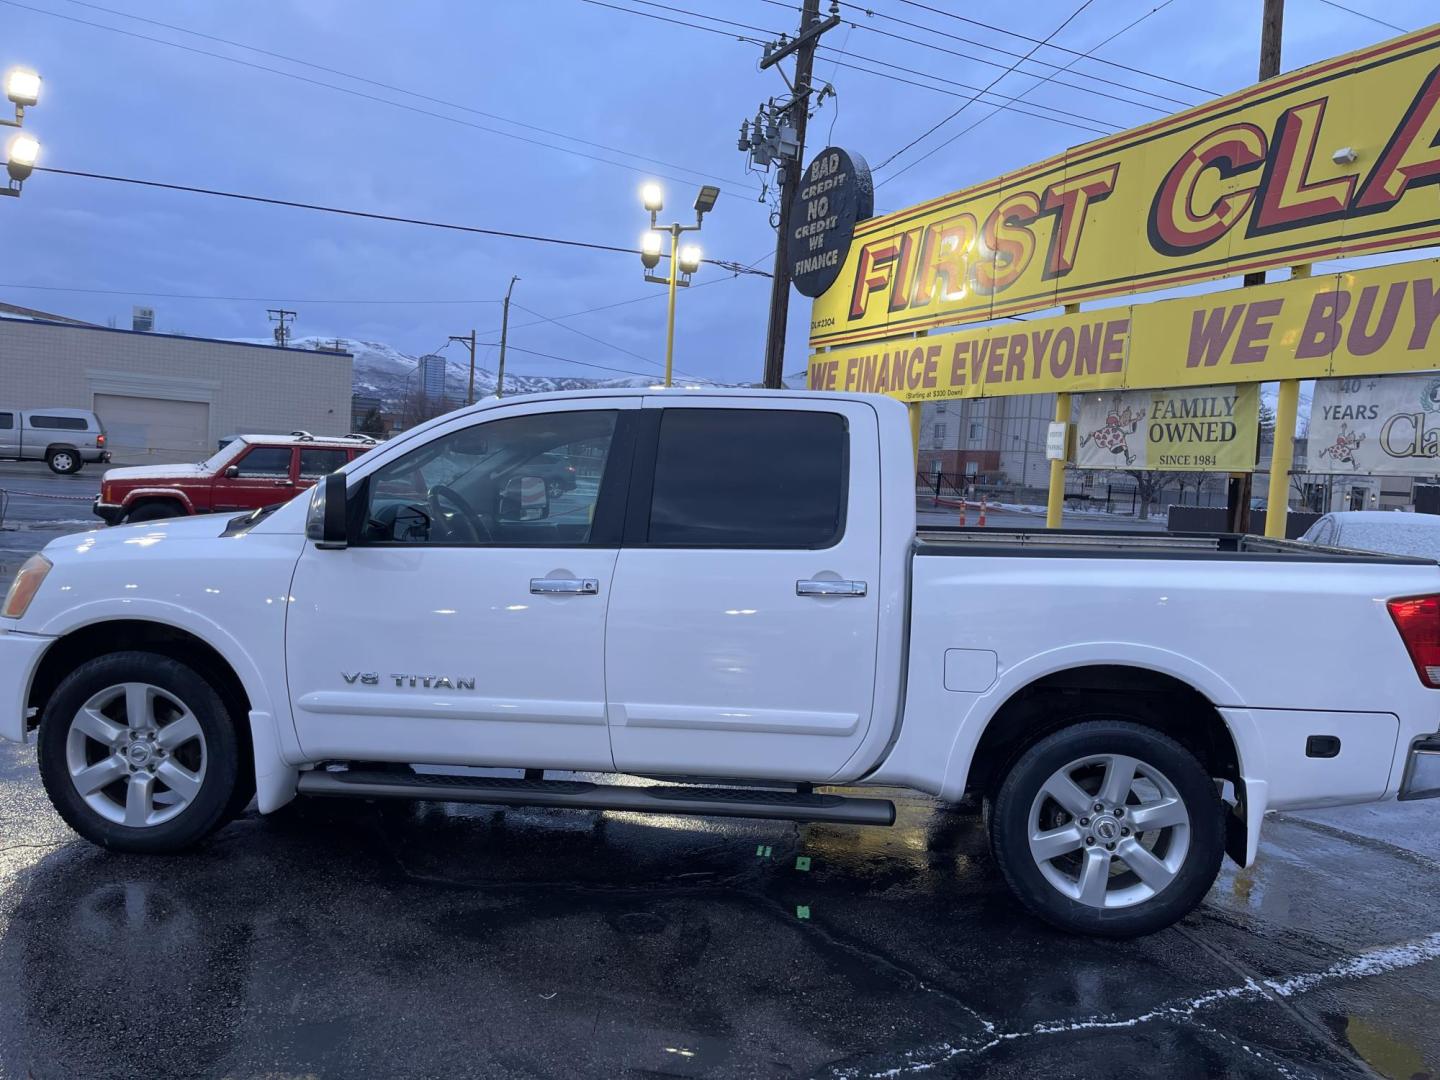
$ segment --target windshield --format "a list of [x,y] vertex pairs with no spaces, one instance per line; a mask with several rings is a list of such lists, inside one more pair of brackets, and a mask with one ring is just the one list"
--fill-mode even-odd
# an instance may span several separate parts
[[200,467],[209,471],[217,471],[235,458],[248,445],[244,439],[236,438],[214,454],[199,463]]
[[1407,515],[1395,514],[1399,520],[1394,523],[1386,522],[1343,524],[1336,542],[1341,547],[1392,554],[1417,556],[1440,560],[1440,523],[1427,522],[1423,524],[1403,520]]

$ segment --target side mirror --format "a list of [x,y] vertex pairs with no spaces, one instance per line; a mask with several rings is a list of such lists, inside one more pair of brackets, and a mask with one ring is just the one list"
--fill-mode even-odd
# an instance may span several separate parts
[[224,471],[223,475],[228,478],[237,478],[240,474],[240,470],[238,465],[229,465]]
[[331,473],[314,486],[306,522],[306,536],[321,549],[344,549],[348,544],[346,487],[346,476],[341,473]]
[[547,519],[549,515],[549,497],[547,484],[543,477],[528,475],[511,477],[506,483],[499,498],[498,518],[503,522],[531,521]]

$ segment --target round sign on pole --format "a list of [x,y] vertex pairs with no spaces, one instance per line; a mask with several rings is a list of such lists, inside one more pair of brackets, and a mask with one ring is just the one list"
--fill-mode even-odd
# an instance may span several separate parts
[[831,146],[817,154],[802,175],[792,203],[786,249],[786,258],[792,282],[801,295],[819,297],[837,278],[850,247],[855,223],[873,216],[874,186],[869,167],[861,156]]

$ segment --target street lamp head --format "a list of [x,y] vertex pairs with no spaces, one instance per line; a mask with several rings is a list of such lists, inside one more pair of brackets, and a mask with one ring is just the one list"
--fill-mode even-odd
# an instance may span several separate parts
[[40,92],[42,79],[35,71],[23,68],[13,68],[7,74],[5,80],[5,91],[9,100],[18,106],[26,107],[37,105]]
[[659,184],[654,182],[646,182],[641,189],[641,196],[644,209],[653,213],[657,213],[664,209],[663,191]]
[[679,255],[679,269],[686,274],[692,274],[697,271],[702,260],[702,253],[699,246],[691,244],[681,248]]
[[694,208],[698,215],[702,215],[713,209],[721,190],[715,185],[704,185],[700,189],[694,204]]
[[37,140],[27,133],[18,133],[9,140],[7,152],[7,168],[9,175],[13,180],[22,181],[30,176],[39,154],[40,146]]
[[642,264],[647,269],[652,269],[658,264],[661,254],[663,237],[660,232],[653,230],[647,230],[642,236],[641,246],[642,254]]

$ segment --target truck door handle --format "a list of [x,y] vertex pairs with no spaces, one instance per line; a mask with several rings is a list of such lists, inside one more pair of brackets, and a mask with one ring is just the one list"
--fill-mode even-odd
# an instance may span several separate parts
[[863,581],[819,579],[803,580],[796,581],[796,595],[801,596],[859,597],[867,596],[867,583]]
[[596,595],[599,591],[598,579],[589,578],[581,579],[533,578],[530,581],[530,592],[534,594],[549,595],[565,594],[588,595]]

